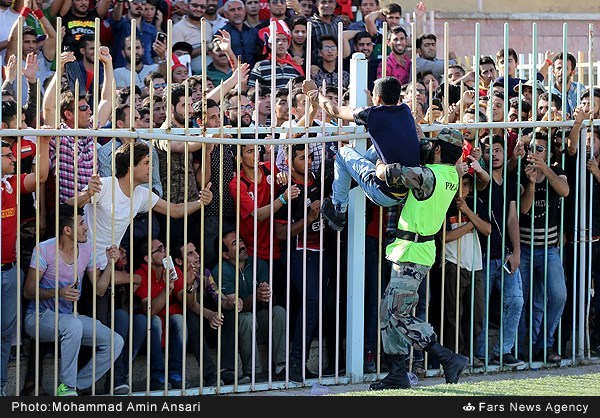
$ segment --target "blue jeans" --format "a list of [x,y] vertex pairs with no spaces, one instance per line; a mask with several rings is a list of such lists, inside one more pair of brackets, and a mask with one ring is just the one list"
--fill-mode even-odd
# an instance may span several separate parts
[[383,207],[391,207],[399,204],[399,201],[390,197],[381,191],[380,186],[375,180],[376,176],[375,165],[378,156],[374,147],[370,147],[363,156],[350,146],[345,146],[340,148],[336,156],[334,164],[334,179],[332,187],[332,204],[340,206],[342,212],[347,211],[349,199],[348,197],[351,186],[352,178],[356,181],[368,198],[376,204]]
[[[0,355],[1,373],[0,383],[3,388],[7,380],[7,369],[11,351],[12,337],[16,329],[17,300],[20,298],[17,294],[17,268],[15,263],[12,269],[0,273],[1,279],[1,351]],[[21,282],[23,279],[23,273],[20,272]]]
[[475,353],[476,357],[481,358],[485,358],[485,349],[488,340],[485,325],[488,321],[488,310],[490,293],[495,285],[500,290],[503,283],[503,296],[502,333],[503,339],[501,347],[499,338],[493,350],[493,355],[499,355],[510,353],[514,346],[515,342],[515,336],[520,319],[523,303],[523,299],[522,282],[519,269],[512,274],[508,274],[504,271],[504,282],[501,281],[504,261],[501,259],[490,259],[490,271],[486,272],[487,264],[484,258],[484,289],[488,280],[487,292],[484,290],[484,327],[477,339],[477,349]]
[[[530,246],[523,246],[521,250],[521,263],[520,267],[523,291],[523,297],[525,302],[519,325],[519,346],[520,352],[525,353],[526,341],[528,341],[527,322],[529,321],[530,275],[531,261],[533,265],[533,302],[531,332],[532,336],[531,343],[533,354],[547,347],[551,348],[554,343],[554,333],[559,323],[566,302],[567,292],[563,267],[558,247],[548,247],[547,268],[544,264],[545,260],[544,247],[535,247],[533,253],[533,260],[531,260]],[[546,340],[545,343],[542,325],[545,312],[546,314]],[[547,303],[544,307],[545,295],[547,295]],[[547,289],[545,289],[544,276],[545,274]]]
[[[126,383],[128,379],[129,355],[128,351],[129,343],[128,337],[129,333],[129,312],[123,309],[117,309],[115,312],[115,332],[121,335],[125,343],[125,347],[119,356],[115,361],[114,368],[115,378],[115,387]],[[151,380],[157,379],[164,376],[164,362],[161,343],[162,333],[162,323],[159,317],[154,314],[151,321],[150,346],[150,376]],[[147,320],[147,315],[138,313],[133,315],[133,337],[132,358],[134,361],[146,338]]]
[[[306,250],[306,286],[305,290],[306,326],[306,339],[302,345],[304,332],[303,327],[304,307],[301,301],[296,319],[292,346],[290,354],[290,363],[296,365],[302,365],[302,353],[304,348],[307,359],[314,332],[318,329],[319,319],[319,302],[324,306],[328,279],[328,264],[325,258],[323,258],[322,271],[322,290],[321,299],[319,299],[319,269],[320,253]],[[303,297],[304,281],[303,269],[304,265],[303,251],[292,249],[290,256],[290,261],[291,281],[301,298]]]
[[[92,378],[92,358],[78,371],[78,357],[81,346],[91,346],[93,342],[93,328],[94,320],[84,315],[58,314],[58,336],[60,343],[60,382],[68,386],[83,389],[91,387],[94,382]],[[111,368],[111,330],[96,319],[96,360],[95,381],[99,379]],[[51,310],[45,310],[39,314],[39,342],[53,342],[55,335],[55,312]],[[36,314],[32,312],[25,316],[25,330],[30,336],[35,337],[36,329]],[[114,351],[116,358],[120,355],[124,342],[120,334],[114,334]]]
[[183,321],[183,315],[181,314],[169,315],[169,375],[177,375],[181,376],[182,371],[183,353],[182,351],[187,337],[187,331]]

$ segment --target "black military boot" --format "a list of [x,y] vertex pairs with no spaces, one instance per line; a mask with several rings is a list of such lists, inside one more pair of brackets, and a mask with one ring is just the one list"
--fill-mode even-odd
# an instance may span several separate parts
[[412,388],[407,374],[406,357],[405,355],[386,355],[390,370],[387,376],[379,382],[372,383],[370,386],[370,390],[399,389],[405,389]]
[[446,383],[457,383],[460,375],[467,365],[468,363],[468,358],[459,354],[455,354],[450,350],[444,347],[437,342],[432,342],[425,350],[432,355],[437,358],[443,367]]

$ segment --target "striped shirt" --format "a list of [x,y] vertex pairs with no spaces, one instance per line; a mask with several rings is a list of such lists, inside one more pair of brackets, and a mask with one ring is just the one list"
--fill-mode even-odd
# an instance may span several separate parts
[[[267,87],[271,87],[271,60],[262,60],[255,64],[249,76],[248,83],[248,87],[254,87],[257,82],[261,85]],[[288,64],[276,64],[276,88],[284,88],[288,86],[288,81],[300,75],[300,74],[295,68]]]
[[323,35],[333,35],[337,40],[338,36],[338,26],[339,22],[343,22],[342,18],[338,16],[332,16],[331,24],[322,20],[320,16],[316,13],[307,20],[312,23],[312,39],[315,41],[319,41]]
[[[58,180],[59,184],[59,199],[60,203],[64,203],[68,199],[74,197],[75,191],[75,171],[77,168],[77,191],[80,192],[87,186],[91,179],[93,173],[94,157],[94,138],[90,136],[86,137],[78,137],[77,162],[75,162],[75,137],[65,135],[59,137],[59,176]],[[50,172],[54,172],[57,161],[56,146],[56,137],[52,137],[49,144]],[[60,123],[60,130],[70,130],[71,128],[64,123]]]

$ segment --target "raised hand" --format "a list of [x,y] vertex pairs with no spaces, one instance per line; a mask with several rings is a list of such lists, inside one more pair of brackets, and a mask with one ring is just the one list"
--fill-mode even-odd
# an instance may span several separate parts
[[26,56],[25,66],[22,71],[24,75],[29,83],[35,83],[37,79],[37,71],[39,66],[39,62],[37,58],[37,54],[31,52]]

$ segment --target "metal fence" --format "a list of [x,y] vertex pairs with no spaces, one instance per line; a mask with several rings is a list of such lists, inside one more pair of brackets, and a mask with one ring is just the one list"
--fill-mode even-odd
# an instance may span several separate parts
[[[364,364],[365,268],[377,264],[377,278],[378,300],[380,300],[383,285],[386,281],[383,255],[385,242],[383,222],[383,213],[379,212],[379,237],[375,239],[377,254],[373,259],[372,253],[365,250],[366,235],[365,196],[360,189],[352,189],[348,217],[347,233],[328,234],[329,246],[325,247],[324,241],[327,231],[323,223],[319,229],[318,272],[318,323],[315,327],[313,350],[302,347],[302,379],[299,383],[290,380],[292,328],[301,326],[304,333],[302,340],[311,340],[311,336],[306,334],[307,284],[315,278],[307,270],[307,259],[313,255],[307,249],[307,235],[303,236],[303,245],[293,239],[291,205],[287,205],[287,215],[283,220],[286,227],[285,244],[281,249],[282,258],[277,259],[272,255],[277,253],[275,204],[279,197],[276,190],[276,181],[273,177],[268,186],[267,205],[259,207],[257,198],[259,191],[256,183],[249,183],[248,190],[253,187],[254,206],[251,212],[254,216],[253,239],[253,259],[261,258],[257,249],[259,245],[258,222],[266,222],[266,237],[270,240],[269,257],[265,257],[268,268],[268,282],[273,293],[279,292],[282,286],[285,303],[279,303],[285,306],[284,321],[285,366],[282,380],[275,380],[278,373],[275,355],[274,317],[277,311],[275,303],[270,298],[266,308],[267,315],[266,332],[258,322],[257,291],[252,294],[250,315],[245,320],[250,322],[250,348],[240,346],[249,342],[236,331],[241,329],[241,310],[238,314],[239,301],[234,305],[233,314],[234,327],[233,350],[236,357],[233,368],[234,380],[232,384],[227,384],[223,381],[222,362],[223,337],[221,328],[217,326],[215,346],[210,350],[215,362],[216,385],[205,385],[204,378],[205,361],[193,362],[193,369],[189,370],[187,360],[190,350],[184,343],[181,349],[181,376],[184,382],[188,380],[192,387],[169,390],[166,382],[170,379],[169,367],[170,359],[173,355],[174,346],[171,341],[175,336],[171,332],[170,310],[171,298],[166,296],[165,308],[167,312],[164,324],[164,387],[159,392],[190,395],[278,389],[307,384],[304,365],[308,360],[320,383],[331,384],[341,384],[378,379],[384,372],[381,367],[382,352],[378,348],[374,354],[377,366],[375,373],[365,373]],[[199,244],[200,272],[207,266],[204,259],[204,247],[214,244],[205,240],[205,207],[189,200],[189,182],[190,158],[189,147],[199,143],[203,162],[209,161],[207,147],[214,143],[220,164],[218,173],[212,172],[211,177],[213,199],[219,199],[218,217],[218,252],[223,253],[223,196],[230,191],[224,180],[223,162],[228,156],[224,147],[233,144],[237,161],[242,160],[242,151],[251,145],[254,155],[258,154],[259,146],[271,151],[269,157],[271,171],[276,164],[276,146],[282,146],[290,152],[292,144],[306,144],[305,153],[309,151],[309,144],[315,144],[325,150],[328,142],[351,141],[359,151],[365,151],[368,136],[360,127],[343,125],[341,121],[328,125],[322,123],[321,127],[243,127],[231,128],[223,126],[223,110],[220,111],[221,125],[216,128],[207,128],[205,119],[201,128],[189,126],[189,117],[178,127],[173,125],[172,112],[168,111],[165,128],[135,129],[135,112],[129,112],[129,129],[117,129],[116,123],[115,105],[111,114],[112,128],[99,129],[98,110],[102,100],[98,78],[100,62],[99,20],[96,20],[96,32],[95,65],[92,130],[87,128],[87,121],[80,120],[76,110],[73,129],[66,131],[60,128],[61,106],[60,89],[56,89],[56,95],[53,102],[44,104],[54,107],[54,121],[45,121],[51,128],[42,127],[38,116],[35,129],[0,129],[0,137],[17,137],[16,174],[21,175],[21,144],[24,136],[37,138],[38,145],[43,142],[41,138],[47,136],[61,137],[67,135],[74,138],[75,143],[82,137],[92,138],[94,150],[93,173],[98,173],[97,156],[98,138],[112,137],[112,176],[103,180],[103,188],[109,185],[113,196],[107,196],[110,219],[98,219],[98,206],[101,202],[92,199],[90,203],[86,203],[86,218],[92,220],[89,227],[92,232],[93,253],[92,266],[98,265],[97,256],[105,249],[96,247],[99,234],[108,233],[112,244],[121,245],[116,240],[122,232],[115,214],[124,208],[115,207],[115,192],[122,178],[129,187],[129,196],[134,196],[136,180],[134,152],[129,153],[130,161],[126,177],[116,177],[117,168],[115,159],[117,139],[129,139],[135,142],[142,140],[149,144],[149,159],[148,172],[152,173],[154,162],[154,151],[161,141],[166,144],[166,189],[164,195],[167,202],[171,201],[174,178],[173,164],[183,164],[184,200],[180,206],[166,205],[160,211],[166,214],[166,240],[163,244],[166,251],[166,258],[173,254],[171,246],[175,241],[186,243],[193,240]],[[570,331],[567,336],[563,330],[564,318],[559,328],[558,339],[569,340],[569,351],[558,350],[563,358],[560,366],[577,365],[581,360],[590,359],[590,313],[593,288],[592,249],[593,243],[592,192],[588,192],[586,178],[593,184],[592,174],[586,175],[586,158],[578,158],[576,187],[569,192],[577,194],[575,212],[577,221],[573,230],[564,229],[564,218],[570,215],[561,210],[560,237],[571,235],[574,246],[572,273],[566,283],[569,299],[573,300],[569,324]],[[127,317],[129,333],[123,340],[126,353],[128,394],[148,394],[156,392],[151,389],[151,319],[153,312],[151,304],[147,304],[141,312],[146,316],[145,335],[146,342],[136,360],[132,354],[134,342],[133,331],[134,323],[133,294],[130,291]],[[516,131],[519,139],[523,139],[523,130],[530,128],[566,128],[574,126],[572,120],[537,121],[534,115],[533,121],[523,121],[520,115],[517,121],[508,121],[508,102],[504,102],[504,116],[502,122],[479,122],[479,92],[476,88],[475,95],[476,110],[474,123],[448,123],[448,90],[445,91],[444,118],[440,123],[427,123],[422,125],[423,132],[435,132],[448,125],[458,129],[475,129],[478,136],[481,129],[497,129],[502,137],[506,137],[509,129]],[[459,315],[459,309],[466,301],[457,299],[454,304],[457,309],[453,312],[445,312],[444,305],[447,301],[444,295],[444,271],[442,266],[442,274],[433,284],[429,278],[425,284],[424,313],[426,319],[433,321],[433,312],[440,316],[438,333],[442,342],[450,338],[444,328],[444,315]],[[16,298],[16,346],[15,367],[9,368],[9,379],[8,392],[18,393],[23,385],[23,360],[20,355],[23,349],[20,343],[23,339],[23,303],[21,299],[23,292],[22,282],[17,279],[16,294],[5,295],[3,279],[2,304],[9,298]],[[365,92],[367,79],[367,64],[362,54],[355,54],[351,66],[350,106],[360,106],[368,104]],[[490,323],[483,324],[486,337],[484,366],[474,366],[474,346],[476,338],[473,329],[474,317],[469,319],[467,349],[471,362],[471,372],[499,371],[503,366],[491,364],[487,359],[491,354],[489,346],[494,337]],[[129,213],[125,222],[132,231],[141,218],[136,218],[137,211],[148,213],[147,259],[152,259],[154,253],[152,249],[152,215],[158,210],[153,204],[153,191],[149,186],[146,207],[134,209],[134,200],[130,199]],[[56,390],[60,383],[61,356],[65,350],[60,350],[59,335],[59,315],[55,315],[55,325],[52,367],[46,367],[44,376],[53,375],[53,381],[45,385],[48,392]],[[29,351],[28,356],[35,356],[34,382],[36,396],[42,384],[40,377],[44,362],[40,355],[40,326],[38,317],[35,324],[33,352]],[[55,200],[52,206],[55,211],[55,223],[54,236],[59,237],[59,207],[61,154],[60,141],[56,141]],[[291,280],[291,254],[294,250],[301,252],[300,266],[303,294],[294,295]],[[75,177],[73,181],[77,189],[73,191],[73,216],[77,218],[77,209],[82,190],[78,187],[79,146],[73,148],[73,162]],[[37,204],[34,224],[35,232],[35,259],[40,260],[40,250],[42,218],[40,205]],[[233,198],[236,203],[235,224],[236,238],[239,242],[242,215],[239,209],[242,203],[241,186],[239,180]],[[200,359],[205,358],[204,353],[208,346],[203,343],[208,332],[208,324],[200,316],[197,325],[200,337],[198,351]],[[118,346],[120,337],[114,328],[121,325],[115,317],[114,302],[109,312],[109,324],[112,347]],[[108,293],[113,301],[119,295],[115,294],[117,273],[115,260],[111,259],[105,268],[110,270],[110,282]],[[535,368],[548,363],[535,360],[531,349],[521,354],[517,348],[516,356],[524,356],[527,363],[519,368]],[[183,328],[191,322],[188,303],[192,303],[184,296],[181,301]],[[106,375],[108,393],[113,394],[115,387],[115,369],[111,366]],[[34,242],[22,242],[21,216],[17,209],[17,249]],[[296,297],[300,306],[295,307],[296,311],[302,307],[303,314],[301,324],[295,322],[290,309]],[[133,257],[129,254],[130,270],[124,273],[128,278],[123,282],[125,286],[134,287]],[[235,268],[235,284],[240,282],[240,254],[239,247],[231,263]],[[133,390],[135,369],[145,380],[145,388],[139,391]],[[248,374],[239,368],[238,354],[243,352],[251,359],[251,366],[242,364],[242,369],[251,369]],[[426,354],[424,363],[428,376],[437,375],[441,371],[433,364],[429,364]],[[595,119],[583,121],[580,129],[584,136],[592,126],[599,125]],[[262,370],[266,380],[259,379],[255,366],[260,356],[266,361]],[[97,380],[96,368],[103,366],[95,363],[96,351],[92,351],[91,373],[93,383]],[[59,287],[59,268],[56,262],[55,310],[58,311]],[[320,170],[320,201],[325,197],[325,169]],[[102,271],[92,268],[93,296],[97,294],[98,275]],[[17,94],[17,120],[21,120],[23,106],[21,94]],[[173,159],[173,145],[184,144],[177,152],[184,155],[183,161]],[[20,251],[17,252],[16,268],[26,273],[27,267],[21,261]],[[194,236],[189,234],[190,222],[198,222],[199,235]],[[151,294],[152,270],[151,266],[147,271],[146,281],[148,288],[147,293]],[[216,308],[217,315],[223,315],[225,299],[219,298]],[[22,72],[22,48],[18,47],[17,74]],[[188,269],[183,269],[181,280],[184,284],[194,283],[188,276]],[[305,167],[304,194],[308,193],[308,158]],[[96,298],[92,297],[91,317],[96,319],[97,313]],[[296,139],[271,139],[282,133],[289,138],[296,134],[305,135]],[[36,286],[35,297],[29,302],[38,305],[40,301],[40,288]],[[186,84],[184,109],[191,104],[190,94]],[[17,181],[16,191],[18,208],[23,185]],[[561,259],[565,260],[564,241],[561,237],[559,248]],[[92,347],[96,345],[96,327],[101,326],[100,322],[94,322]],[[504,48],[508,51],[509,41],[507,24],[504,36]],[[178,227],[173,226],[173,214],[184,219]],[[130,252],[135,250],[134,234],[130,233],[129,244]],[[42,181],[36,181],[35,195],[39,196],[43,185]],[[533,291],[525,303],[531,312],[533,306]],[[21,92],[24,87],[22,78],[17,76],[17,92]],[[207,77],[203,75],[203,98],[207,97]],[[579,143],[579,155],[585,155],[585,143],[582,139]],[[218,291],[222,289],[222,276],[214,277]],[[82,307],[80,302],[75,302],[73,315],[77,316]],[[479,63],[475,60],[476,85],[479,85]],[[170,95],[166,95],[166,109],[171,109],[173,105]],[[188,266],[188,253],[184,250],[182,257],[183,266]],[[594,67],[590,67],[586,80],[594,80]],[[275,97],[272,93],[271,102],[272,121],[274,119]],[[234,177],[242,178],[242,169],[236,165]],[[328,305],[333,310],[323,311],[328,293],[331,300]],[[78,277],[78,261],[73,262],[73,276]],[[39,283],[41,266],[37,264],[35,283]],[[447,59],[449,39],[445,36],[444,55]],[[255,158],[254,175],[258,179],[260,169]],[[202,116],[207,114],[206,100],[202,99]],[[171,89],[172,77],[169,71],[167,77],[167,89]],[[116,362],[116,353],[111,348],[110,363]],[[204,297],[199,297],[200,312],[204,311]],[[415,38],[412,42],[413,63],[416,57]],[[116,90],[113,84],[110,89],[114,105]],[[191,212],[197,210],[201,215],[192,221]],[[206,41],[202,45],[202,58],[206,59]],[[152,84],[150,90],[150,109],[154,102]],[[200,184],[207,184],[208,180],[202,171]],[[198,287],[202,289],[205,285],[203,277],[199,277]],[[243,384],[238,383],[246,374],[251,380]],[[76,82],[74,96],[79,97],[80,86]],[[131,42],[135,44],[136,30],[131,30]],[[498,329],[499,339],[503,339],[503,328],[500,324]],[[569,138],[564,133],[560,142],[564,146]],[[255,279],[259,273],[254,263],[252,274]],[[240,289],[238,283],[234,293],[237,302]],[[223,260],[219,256],[218,271],[223,269]],[[61,66],[57,65],[57,78],[61,80]],[[326,327],[331,329],[328,340],[324,336]],[[59,239],[55,243],[55,254],[59,254]],[[57,51],[61,51],[61,39],[57,38]],[[271,92],[275,92],[275,78],[272,78]],[[310,209],[305,206],[303,219],[305,220]],[[169,22],[168,39],[171,39],[172,26]],[[476,35],[475,48],[479,57],[478,39]],[[413,65],[412,80],[416,80],[416,69]],[[386,73],[386,60],[382,59],[384,76]],[[107,231],[97,231],[100,224],[106,227]],[[169,42],[167,56],[171,56],[172,46]],[[307,133],[317,134],[317,138],[308,138]],[[470,287],[474,290],[475,282],[473,274]],[[534,88],[532,101],[536,101],[537,92]],[[301,230],[305,230],[309,227],[304,220]],[[582,225],[584,219],[590,219],[587,227]],[[220,101],[222,105],[225,92],[221,91]],[[327,163],[324,155],[321,163],[324,168]],[[90,392],[96,394],[96,386],[92,385]],[[41,110],[39,90],[37,108]],[[489,249],[490,239],[482,245]],[[326,263],[329,270],[329,276],[324,272]],[[534,47],[531,57],[538,57]],[[441,254],[445,254],[445,244],[442,244]],[[3,334],[3,348],[8,343]],[[566,38],[562,49],[566,55]],[[491,106],[487,106],[487,114],[491,115]],[[504,304],[503,296],[500,296],[500,307]],[[544,296],[544,313],[548,301]],[[324,372],[329,365],[330,370],[327,377]],[[458,351],[458,339],[455,335],[454,340]],[[259,351],[257,342],[260,338],[262,343]],[[143,365],[143,352],[148,352]],[[384,25],[384,40],[388,29]],[[505,221],[502,235],[506,236]],[[549,211],[547,205],[540,213]],[[132,71],[131,86],[135,83]],[[492,314],[487,303],[486,312]],[[273,57],[272,66],[274,73],[275,61]],[[310,55],[306,67],[310,68]],[[546,244],[544,257],[548,257]],[[340,76],[339,92],[342,92]],[[417,98],[413,97],[413,109]],[[40,146],[36,158],[40,158]],[[503,309],[499,313],[502,322]],[[291,115],[291,100],[288,111]],[[269,134],[269,139],[260,138]],[[18,33],[22,36],[22,25]],[[586,86],[594,87],[590,81]],[[534,281],[532,274],[530,289]],[[281,277],[283,281],[278,281],[275,277]],[[446,66],[445,73],[447,79],[448,70]],[[592,62],[592,57],[588,57],[588,62]],[[238,93],[238,106],[241,101]],[[457,260],[460,265],[460,252]],[[437,292],[437,298],[431,298]],[[533,66],[538,66],[534,59]],[[73,278],[73,283],[80,284]],[[505,89],[509,86],[506,80]],[[377,347],[380,342],[377,336]],[[384,58],[388,55],[384,50]],[[533,30],[535,38],[535,24]]]

